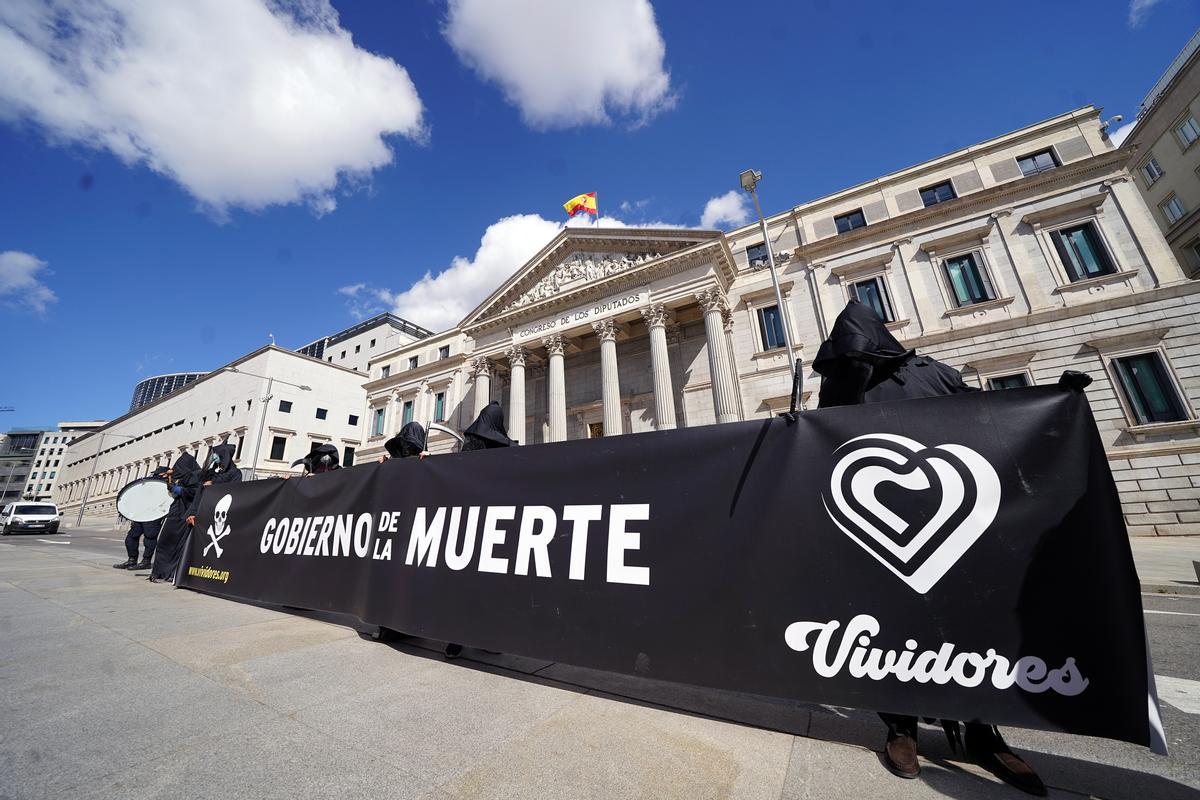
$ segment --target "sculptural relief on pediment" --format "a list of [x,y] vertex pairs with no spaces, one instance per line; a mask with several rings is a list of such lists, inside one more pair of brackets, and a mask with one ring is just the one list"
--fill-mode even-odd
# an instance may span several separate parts
[[532,304],[566,290],[628,270],[660,257],[659,253],[626,253],[576,253],[548,273],[512,302],[504,307],[503,311],[508,311]]

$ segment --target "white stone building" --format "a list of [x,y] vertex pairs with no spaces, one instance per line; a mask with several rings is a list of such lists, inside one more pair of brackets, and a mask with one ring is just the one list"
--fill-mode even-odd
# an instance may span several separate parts
[[[1199,283],[1187,279],[1129,176],[1127,150],[1115,150],[1101,129],[1098,109],[1088,106],[772,215],[768,220],[770,246],[779,256],[787,317],[776,307],[758,224],[724,234],[714,231],[571,228],[562,232],[453,329],[370,357],[363,458],[376,458],[405,421],[444,421],[460,430],[493,397],[505,405],[510,435],[527,444],[766,417],[786,408],[791,385],[781,326],[789,319],[799,355],[810,362],[833,320],[852,295],[875,306],[901,340],[962,370],[967,380],[987,389],[1055,382],[1064,369],[1084,370],[1096,380],[1088,392],[1117,479],[1132,534],[1200,533],[1200,345]],[[819,379],[807,372],[805,398],[814,406]],[[452,448],[450,437],[434,434],[429,445],[434,452]]]
[[237,445],[236,461],[249,478],[298,473],[289,464],[308,453],[313,443],[330,443],[337,447],[345,465],[353,464],[362,440],[363,374],[354,370],[268,344],[158,400],[75,439],[64,453],[57,477],[58,504],[68,524],[75,524],[81,505],[86,502],[85,524],[111,524],[117,520],[115,502],[118,491],[132,480],[149,475],[159,465],[170,465],[183,452],[191,452],[201,463],[211,447],[227,441]]
[[322,337],[296,350],[302,354],[363,373],[367,372],[370,359],[379,354],[414,342],[431,335],[431,332],[391,313],[382,313],[329,336]]
[[106,423],[102,420],[82,422],[60,422],[56,431],[44,431],[40,438],[28,478],[21,495],[23,499],[36,501],[57,502],[58,475],[70,443],[85,433],[103,426]]
[[1142,193],[1158,224],[1181,265],[1193,276],[1200,276],[1200,31],[1197,31],[1151,89],[1141,104],[1135,126],[1124,140],[1122,149],[1129,154],[1128,165],[1135,178],[1134,183]]

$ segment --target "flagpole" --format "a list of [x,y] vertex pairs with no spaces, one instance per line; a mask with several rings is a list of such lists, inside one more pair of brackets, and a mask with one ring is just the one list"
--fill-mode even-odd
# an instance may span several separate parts
[[599,228],[600,220],[600,215],[598,201],[598,192],[594,192],[594,197],[596,208],[596,224]]

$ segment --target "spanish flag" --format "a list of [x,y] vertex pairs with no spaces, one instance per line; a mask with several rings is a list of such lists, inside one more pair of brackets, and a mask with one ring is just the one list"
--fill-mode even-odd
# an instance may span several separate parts
[[583,212],[596,216],[598,212],[595,192],[590,192],[585,194],[581,194],[564,203],[564,207],[569,217],[573,217],[577,214]]

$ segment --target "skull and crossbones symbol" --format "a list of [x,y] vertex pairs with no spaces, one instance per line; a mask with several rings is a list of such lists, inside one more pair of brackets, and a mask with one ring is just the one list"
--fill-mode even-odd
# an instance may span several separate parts
[[232,501],[231,495],[227,494],[219,500],[214,510],[214,524],[208,527],[207,533],[211,541],[204,549],[203,555],[207,556],[210,549],[215,549],[217,558],[223,556],[223,549],[219,543],[220,540],[229,534],[231,530],[228,526],[228,514]]

